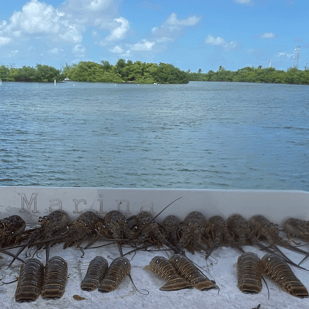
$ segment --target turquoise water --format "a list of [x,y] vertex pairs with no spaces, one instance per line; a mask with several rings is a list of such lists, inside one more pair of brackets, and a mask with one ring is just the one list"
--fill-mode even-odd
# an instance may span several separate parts
[[186,85],[142,85],[75,83],[71,82],[54,84],[4,83],[0,87],[0,186],[50,186],[175,188],[202,189],[210,188],[237,189],[295,189],[309,191],[309,86],[237,83],[191,82]]

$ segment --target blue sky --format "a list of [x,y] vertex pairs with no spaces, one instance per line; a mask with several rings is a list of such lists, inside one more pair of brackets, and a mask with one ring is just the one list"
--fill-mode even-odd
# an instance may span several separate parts
[[201,68],[203,72],[216,71],[221,64],[226,69],[235,70],[247,66],[258,66],[269,67],[269,60],[274,68],[285,70],[295,64],[294,49],[300,45],[299,68],[303,69],[307,62],[309,68],[309,0],[192,0],[155,0],[151,1],[129,0],[54,0],[38,1],[0,0],[0,64],[11,65],[18,67],[25,65],[34,66],[38,63],[51,65],[59,69],[66,63],[70,64],[82,61],[95,61],[107,60],[113,65],[121,58],[134,61],[170,63],[185,71],[189,69],[194,72]]

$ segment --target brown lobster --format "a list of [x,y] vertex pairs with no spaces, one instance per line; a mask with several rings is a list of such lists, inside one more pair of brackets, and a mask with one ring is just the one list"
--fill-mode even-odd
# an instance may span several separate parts
[[206,236],[209,232],[209,228],[205,217],[201,212],[195,211],[188,214],[184,220],[180,225],[180,240],[179,242],[181,247],[186,249],[193,254],[195,251],[199,251],[202,249],[207,251],[203,242],[207,242]]
[[18,215],[14,215],[0,220],[0,248],[7,246],[13,246],[19,242],[24,231],[25,231],[26,225],[25,221],[19,216]]
[[46,240],[47,245],[46,248],[46,261],[48,261],[50,245],[50,241],[49,240],[54,238],[64,232],[67,228],[68,216],[64,211],[60,210],[55,210],[57,211],[52,212],[48,215],[38,219],[41,226],[30,231],[29,232],[30,236],[26,242],[19,250],[9,266],[12,265],[15,260],[19,255],[27,246],[31,246],[35,241]]
[[91,211],[87,211],[82,214],[74,221],[68,224],[68,230],[64,237],[65,242],[63,247],[64,249],[73,245],[76,244],[79,249],[84,253],[80,246],[86,237],[92,237],[92,238],[86,247],[87,248],[95,242],[97,238],[100,234],[106,237],[107,235],[107,231],[102,219],[95,213]]
[[211,232],[210,232],[212,240],[210,246],[210,248],[207,253],[206,257],[206,261],[207,259],[213,251],[221,246],[230,246],[232,245],[234,241],[233,237],[228,228],[227,223],[221,216],[217,215],[210,218],[208,222],[211,227]]
[[132,227],[136,229],[135,238],[137,239],[138,243],[143,244],[147,247],[147,245],[154,245],[159,248],[163,245],[165,245],[177,253],[179,252],[179,248],[177,248],[166,239],[164,235],[168,234],[165,228],[161,224],[154,222],[154,218],[152,214],[146,211],[142,211],[137,215],[130,218],[135,218],[135,225]]

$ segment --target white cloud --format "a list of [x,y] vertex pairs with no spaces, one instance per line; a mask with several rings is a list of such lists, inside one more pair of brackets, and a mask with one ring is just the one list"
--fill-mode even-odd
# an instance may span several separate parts
[[13,36],[18,37],[20,37],[22,33],[21,31],[13,31],[12,35],[13,33]]
[[59,49],[56,47],[48,51],[49,53],[54,54],[58,54],[63,51],[63,49]]
[[64,41],[70,43],[80,43],[82,40],[82,34],[77,30],[75,25],[69,25],[65,32],[63,34],[59,34],[59,37]]
[[197,24],[201,19],[202,18],[195,15],[189,16],[188,18],[184,19],[178,19],[177,15],[176,13],[172,13],[159,27],[153,27],[151,30],[153,36],[152,40],[159,43],[164,43],[168,42],[175,41],[176,38],[184,34],[184,30]]
[[7,57],[11,57],[9,58],[13,57],[19,53],[19,51],[18,50],[14,50],[10,52],[7,56]]
[[111,51],[109,52],[116,53],[123,53],[123,49],[119,46],[118,45],[116,46],[108,51]]
[[[116,42],[123,40],[128,34],[130,30],[130,22],[125,18],[118,15],[118,5],[119,1],[111,0],[66,0],[58,7],[42,2],[45,0],[28,0],[19,11],[14,11],[9,20],[5,21],[0,20],[0,46],[9,44],[15,42],[21,45],[28,44],[24,48],[25,52],[31,44],[31,40],[36,40],[36,44],[41,44],[38,48],[41,50],[45,43],[53,43],[53,46],[48,48],[45,46],[42,51],[45,55],[60,54],[61,50],[61,44],[65,43],[71,45],[69,47],[76,58],[84,56],[86,50],[82,43],[84,33],[92,26],[91,33],[97,44],[108,47],[112,53],[129,55],[133,52],[144,52],[151,51],[159,45],[161,49],[164,48],[164,44],[173,41],[184,33],[184,30],[197,24],[202,19],[195,14],[183,19],[178,18],[177,13],[172,13],[161,25],[152,29],[152,37],[136,42],[136,44],[128,44],[126,48]],[[100,30],[109,31],[109,33],[103,40]],[[19,46],[19,50],[24,47]]]
[[124,53],[122,48],[118,46],[116,46],[112,49],[110,51],[114,53],[122,53],[121,56],[124,57],[130,57],[132,52],[148,52],[152,51],[153,47],[155,46],[156,42],[152,41],[148,41],[147,39],[143,39],[142,41],[134,44],[125,44],[127,45],[127,49]]
[[191,16],[186,19],[178,19],[176,13],[172,13],[163,24],[162,27],[162,28],[166,28],[170,31],[169,32],[179,31],[183,28],[186,27],[190,27],[196,25],[201,19],[201,17],[197,17],[196,15]]
[[208,35],[208,36],[205,41],[206,44],[213,45],[222,45],[226,44],[225,40],[224,39],[220,37],[216,37],[216,38],[211,35]]
[[111,22],[118,16],[117,9],[117,2],[112,0],[66,0],[58,9],[65,13],[66,18],[69,22],[69,24],[74,25],[83,33],[86,31],[88,26],[93,26],[98,27],[101,29],[105,28],[110,30],[114,30],[114,24]]
[[64,4],[67,9],[72,12],[73,11],[80,11],[85,12],[89,11],[96,12],[106,10],[110,8],[113,4],[113,0],[66,0]]
[[168,18],[166,21],[167,24],[173,26],[193,26],[199,22],[201,18],[194,15],[185,19],[179,20],[181,19],[177,19],[177,15],[176,13],[172,13]]
[[3,46],[9,44],[12,40],[12,39],[8,37],[4,37],[0,36],[0,46]]
[[253,1],[251,0],[234,0],[234,2],[245,5],[253,5]]
[[114,28],[111,32],[111,33],[106,39],[106,40],[111,41],[120,40],[124,38],[126,34],[130,27],[129,25],[129,21],[126,19],[122,17],[121,17],[114,19]]
[[57,22],[61,16],[52,6],[44,3],[38,2],[37,0],[33,0],[23,5],[22,11],[14,12],[10,19],[11,23],[7,27],[14,29],[21,29],[25,33],[33,34],[34,33],[58,33],[60,26]]
[[294,56],[294,54],[290,54],[286,52],[279,52],[277,55],[277,57],[285,57],[290,58]]
[[259,36],[260,38],[265,39],[271,39],[275,38],[275,34],[271,32],[267,33],[264,33]]
[[205,40],[205,44],[216,46],[220,46],[223,47],[226,51],[235,50],[238,46],[237,42],[235,41],[227,42],[221,37],[215,37],[209,34]]
[[[95,11],[100,11],[108,8],[112,3],[112,1],[110,0],[95,0],[91,1],[88,7],[90,10]],[[84,2],[83,0],[80,2]]]
[[1,45],[7,44],[15,38],[19,38],[18,43],[25,42],[37,37],[41,42],[46,41],[51,41],[55,43],[63,42],[76,45],[82,43],[83,35],[89,26],[97,26],[111,30],[110,40],[122,39],[128,27],[128,21],[121,17],[117,19],[117,15],[116,2],[112,0],[66,0],[57,8],[51,5],[38,0],[31,0],[24,4],[20,11],[14,11],[8,22],[0,20],[0,31]]
[[137,43],[131,46],[131,50],[138,51],[151,51],[152,48],[155,44],[155,42],[150,42],[145,39],[141,41],[143,42],[141,43]]
[[[22,7],[21,11],[15,11],[12,15],[9,23],[3,25],[4,32],[11,37],[20,37],[24,40],[35,37],[40,39],[44,38],[55,42],[64,41],[67,43],[80,43],[82,39],[82,29],[69,20],[67,14],[64,12],[54,8],[53,6],[37,0],[31,0]],[[43,38],[40,34],[44,35]]]
[[226,50],[235,50],[238,46],[238,45],[236,41],[232,41],[228,43],[227,43],[223,46],[225,49]]
[[72,52],[76,55],[82,57],[84,56],[85,52],[85,46],[84,48],[81,44],[77,44],[73,47]]
[[6,27],[7,22],[5,21],[0,21],[0,29],[4,27],[5,25]]
[[[156,46],[162,49],[165,43],[171,42],[184,33],[184,29],[189,28],[197,24],[201,18],[193,15],[183,19],[179,19],[176,13],[172,13],[161,25],[152,29],[152,37],[137,42],[133,44],[122,45],[116,42],[123,40],[128,34],[130,30],[130,22],[125,18],[118,15],[117,8],[119,1],[109,0],[66,0],[59,6],[55,6],[44,2],[44,0],[28,0],[19,11],[15,11],[7,21],[0,20],[0,46],[7,45],[13,43],[19,45],[18,49],[30,53],[29,47],[34,40],[38,50],[45,56],[50,55],[59,55],[63,50],[64,43],[70,45],[68,46],[75,58],[81,58],[85,56],[86,49],[82,43],[84,34],[89,27],[93,38],[102,46],[107,46],[112,53],[129,56],[134,52],[147,52],[159,49]],[[106,37],[102,40],[101,30],[108,31]],[[53,43],[51,48],[49,43]]]
[[127,58],[131,56],[131,52],[132,51],[128,50],[120,56]]

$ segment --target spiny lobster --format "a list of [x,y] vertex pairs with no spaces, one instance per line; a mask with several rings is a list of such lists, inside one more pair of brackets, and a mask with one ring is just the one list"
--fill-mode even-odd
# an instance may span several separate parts
[[64,249],[73,245],[76,244],[78,248],[82,249],[80,246],[86,237],[92,237],[91,241],[88,244],[85,248],[87,248],[94,243],[99,235],[101,234],[106,237],[107,236],[107,230],[104,224],[102,219],[95,213],[91,211],[87,211],[82,214],[74,221],[68,224],[68,230],[64,238],[65,243],[63,247]]
[[136,232],[135,237],[139,243],[142,243],[146,245],[154,245],[159,247],[159,248],[163,245],[165,245],[176,252],[180,250],[170,243],[164,236],[167,232],[162,225],[155,222],[153,222],[154,218],[152,214],[146,211],[142,211],[138,215],[130,217],[135,219],[135,223],[134,227],[136,228]]
[[25,245],[21,247],[10,264],[11,266],[15,260],[19,255],[27,246],[31,246],[35,241],[43,240],[47,240],[46,254],[46,261],[48,261],[50,245],[50,243],[48,240],[54,238],[59,235],[66,231],[67,228],[68,218],[67,214],[61,210],[57,210],[52,212],[48,215],[41,218],[39,220],[41,226],[30,231],[30,238],[26,241]]
[[160,288],[160,290],[165,291],[173,291],[187,288],[191,288],[193,287],[191,283],[179,275],[179,274],[170,261],[165,258],[160,256],[155,256],[150,262],[144,269],[149,271],[159,276],[167,281],[168,283],[164,285]]
[[186,249],[194,255],[194,251],[199,251],[202,249],[207,251],[207,249],[202,242],[207,242],[206,236],[209,232],[209,227],[207,226],[207,222],[205,216],[199,212],[195,211],[188,214],[184,220],[180,225],[180,240],[179,242],[181,247]]
[[208,222],[211,227],[210,234],[212,236],[212,240],[210,243],[210,248],[207,253],[206,257],[206,261],[207,259],[213,251],[221,246],[232,246],[234,242],[234,240],[229,230],[226,222],[221,216],[217,215],[210,218]]
[[56,299],[61,298],[65,291],[65,286],[67,279],[67,274],[68,268],[67,263],[62,257],[58,256],[54,256],[48,261],[45,268],[45,272],[42,290],[41,294],[43,299]]
[[296,297],[303,298],[309,296],[308,292],[306,288],[294,274],[291,269],[287,264],[284,259],[276,255],[270,254],[266,254],[261,260],[263,267],[263,271],[273,280],[280,285],[281,289],[286,292]]
[[17,287],[15,294],[15,300],[18,302],[28,302],[35,301],[39,296],[41,292],[43,282],[44,272],[44,266],[39,260],[34,258],[31,258],[26,260],[24,264],[21,267]]
[[107,293],[112,291],[116,289],[119,285],[125,278],[130,273],[131,265],[128,259],[124,257],[120,257],[113,260],[113,261],[108,269],[108,270],[104,278],[98,287],[98,291],[102,292],[103,293]]
[[0,220],[0,248],[7,246],[13,246],[17,243],[18,243],[21,238],[23,232],[25,231],[26,225],[25,221],[19,216],[17,215],[13,215]]
[[183,255],[177,254],[175,254],[169,259],[172,264],[179,274],[188,281],[196,288],[202,291],[211,289],[218,288],[214,280],[209,280],[193,263],[193,262]]
[[260,260],[256,254],[251,252],[247,252],[238,257],[237,264],[238,287],[243,293],[247,293],[254,294],[259,293],[262,289],[262,283],[261,281],[263,269]]

